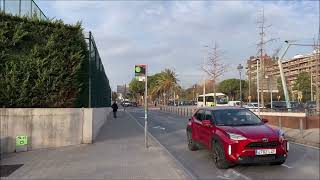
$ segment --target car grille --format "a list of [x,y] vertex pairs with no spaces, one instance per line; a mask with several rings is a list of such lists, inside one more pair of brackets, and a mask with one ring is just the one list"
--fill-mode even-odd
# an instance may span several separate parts
[[245,147],[248,148],[273,148],[278,146],[279,144],[279,142],[275,141],[272,141],[268,142],[254,142],[250,143]]
[[283,157],[278,157],[275,155],[266,155],[262,156],[257,156],[247,157],[249,156],[243,157],[239,157],[239,161],[243,163],[254,163],[269,162],[277,161],[278,160],[283,159]]

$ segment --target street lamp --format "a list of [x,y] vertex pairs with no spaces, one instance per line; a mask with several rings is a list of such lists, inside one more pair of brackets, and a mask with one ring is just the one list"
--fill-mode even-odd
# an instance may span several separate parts
[[278,64],[280,72],[281,79],[284,93],[287,107],[289,110],[291,107],[291,103],[290,105],[288,91],[286,83],[283,69],[282,64],[282,60],[289,48],[289,47],[293,45],[298,46],[313,46],[315,45],[306,44],[290,43],[287,39],[285,42],[287,45],[287,47],[282,55],[278,60]]
[[240,63],[237,67],[238,71],[239,71],[240,79],[240,105],[242,108],[242,83],[241,74],[243,67]]

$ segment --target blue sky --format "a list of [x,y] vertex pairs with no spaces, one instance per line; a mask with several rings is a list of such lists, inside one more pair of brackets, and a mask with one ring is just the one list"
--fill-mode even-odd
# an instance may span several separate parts
[[[268,54],[273,54],[275,48],[280,47],[286,39],[297,40],[301,43],[313,43],[313,38],[317,36],[319,20],[319,6],[317,1],[120,1],[43,1],[37,0],[38,5],[49,18],[63,19],[65,23],[73,24],[81,20],[86,31],[92,31],[96,41],[105,68],[113,89],[115,90],[117,84],[124,84],[129,82],[134,76],[133,70],[134,64],[149,64],[151,74],[158,72],[165,68],[174,68],[178,74],[182,86],[187,87],[199,81],[203,76],[200,66],[207,51],[203,45],[212,45],[215,41],[224,53],[221,61],[229,66],[227,71],[219,80],[234,77],[239,77],[235,67],[240,63],[244,64],[249,56],[257,54],[258,31],[256,22],[261,13],[262,7],[264,7],[267,24],[273,24],[267,31],[267,38],[278,38],[278,40],[269,44],[266,49]],[[291,47],[286,57],[291,57],[297,54],[304,54],[312,52],[312,48]]]

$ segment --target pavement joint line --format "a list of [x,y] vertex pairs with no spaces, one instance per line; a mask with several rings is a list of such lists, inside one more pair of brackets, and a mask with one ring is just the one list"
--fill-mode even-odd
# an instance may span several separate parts
[[290,141],[290,143],[298,145],[307,147],[315,149],[320,150],[320,148],[312,146],[299,143]]
[[[148,130],[148,136],[150,136],[164,151],[169,155],[172,160],[178,164],[178,167],[179,165],[192,180],[197,180],[198,178],[194,175],[186,168],[183,165],[178,159],[174,157],[172,153],[170,153],[168,149],[159,142]],[[126,112],[129,116],[131,119],[135,120],[136,123],[143,129],[145,128],[138,122],[136,118],[135,118],[128,112]]]

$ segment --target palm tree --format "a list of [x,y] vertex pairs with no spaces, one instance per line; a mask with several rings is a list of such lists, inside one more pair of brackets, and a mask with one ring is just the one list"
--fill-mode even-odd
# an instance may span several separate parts
[[[178,80],[177,75],[175,71],[170,69],[166,69],[160,73],[160,77],[157,79],[156,84],[152,91],[152,94],[158,94],[163,95],[163,93],[167,94],[171,94],[173,90],[177,87]],[[164,103],[166,98],[164,96]]]

